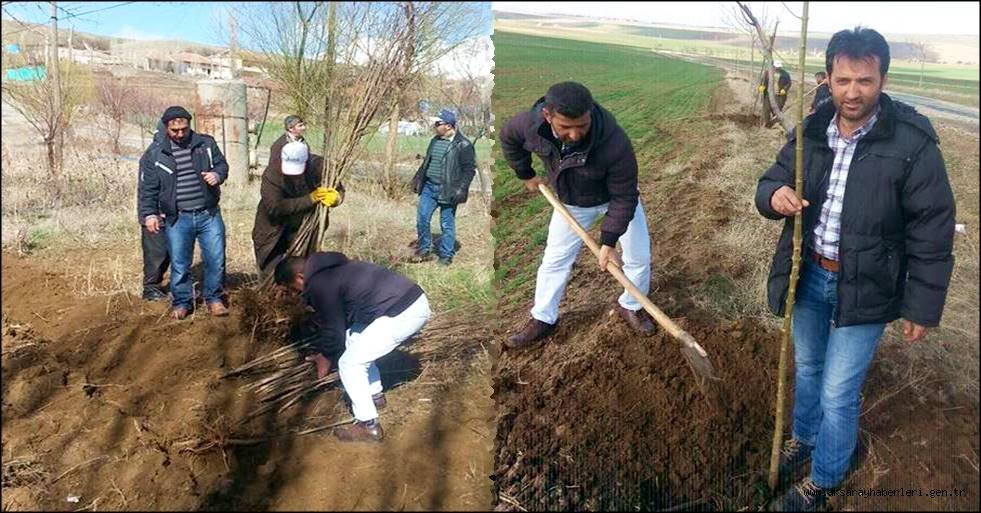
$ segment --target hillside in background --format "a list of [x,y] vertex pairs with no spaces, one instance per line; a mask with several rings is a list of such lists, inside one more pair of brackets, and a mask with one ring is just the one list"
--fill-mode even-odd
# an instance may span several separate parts
[[[2,19],[2,41],[4,45],[17,44],[24,48],[44,46],[49,29],[47,25],[28,23],[22,23],[12,20]],[[114,44],[132,43],[140,40],[92,34],[78,31],[71,35],[73,48],[80,50],[88,48],[105,52],[109,52]],[[140,41],[148,45],[158,46],[162,50],[191,52],[209,56],[222,51],[223,47],[179,40],[158,40],[154,41]],[[65,27],[59,27],[59,46],[67,48],[70,34],[70,30]]]
[[[702,42],[735,47],[749,47],[750,40],[747,34],[725,27],[689,27],[673,24],[653,24],[633,21],[563,15],[530,15],[506,12],[495,12],[495,18],[498,24],[504,27],[519,28],[533,26],[540,28],[560,28],[577,31],[613,33],[628,37],[634,36],[682,41]],[[923,41],[928,43],[927,62],[978,65],[979,41],[979,36],[924,34],[884,34],[890,42],[892,58],[902,60],[918,60],[920,55],[914,43]],[[823,52],[832,34],[812,31],[808,36],[808,51],[812,54]],[[793,51],[800,45],[797,36],[778,35],[775,42],[779,51]]]

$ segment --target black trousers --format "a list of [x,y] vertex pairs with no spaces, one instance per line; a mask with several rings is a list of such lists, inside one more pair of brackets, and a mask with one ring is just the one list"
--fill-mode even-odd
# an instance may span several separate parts
[[163,277],[170,263],[166,233],[164,227],[156,234],[151,233],[146,227],[141,225],[141,230],[142,234],[141,241],[142,245],[144,278],[143,282],[144,290],[154,287],[159,287],[163,281]]

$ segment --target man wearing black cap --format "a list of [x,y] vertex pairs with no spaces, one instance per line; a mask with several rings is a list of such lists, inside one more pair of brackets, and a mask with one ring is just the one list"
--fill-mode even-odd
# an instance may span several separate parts
[[417,212],[417,248],[412,261],[417,263],[433,259],[430,223],[435,210],[439,206],[441,234],[440,243],[436,251],[441,265],[450,265],[456,252],[455,227],[456,205],[466,202],[470,184],[476,173],[475,150],[472,143],[457,128],[457,116],[452,112],[444,108],[437,116],[431,118],[436,135],[430,141],[425,158],[413,179],[413,190],[420,196]]
[[190,275],[195,238],[200,245],[204,264],[203,296],[211,315],[224,316],[228,313],[223,301],[225,272],[225,228],[218,205],[220,196],[220,184],[226,180],[229,166],[212,136],[192,132],[189,125],[192,116],[183,107],[173,106],[166,109],[161,119],[166,129],[167,140],[150,148],[141,163],[142,194],[139,204],[140,214],[148,231],[158,233],[165,222],[171,269],[172,319],[184,319],[192,311],[194,302],[192,279]]

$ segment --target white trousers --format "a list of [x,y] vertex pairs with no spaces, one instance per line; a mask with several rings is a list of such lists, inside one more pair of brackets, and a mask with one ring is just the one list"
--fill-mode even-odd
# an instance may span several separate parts
[[[534,307],[531,311],[532,318],[553,325],[558,319],[559,307],[572,267],[584,243],[561,214],[553,210],[544,254],[537,275]],[[625,233],[619,240],[622,247],[623,270],[625,275],[645,295],[649,294],[651,272],[650,239],[642,204],[639,200],[634,215]],[[565,206],[587,231],[599,217],[607,212],[608,203],[592,207]],[[617,302],[626,309],[637,311],[643,306],[625,290]]]
[[382,384],[380,374],[374,361],[393,351],[398,345],[420,330],[432,315],[427,297],[424,293],[412,305],[395,317],[379,317],[358,333],[347,332],[346,347],[338,362],[338,367],[341,380],[346,392],[351,400],[354,417],[360,421],[368,421],[379,417],[371,395],[382,392]]

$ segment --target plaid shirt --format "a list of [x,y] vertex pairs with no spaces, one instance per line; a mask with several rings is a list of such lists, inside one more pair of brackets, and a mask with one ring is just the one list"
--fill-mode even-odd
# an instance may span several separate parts
[[865,124],[853,132],[851,137],[845,137],[840,134],[837,124],[838,114],[834,116],[826,130],[828,146],[834,151],[834,160],[825,201],[822,206],[818,222],[813,232],[813,245],[815,252],[828,259],[837,261],[840,237],[840,225],[843,200],[849,169],[856,147],[861,138],[871,130],[878,118],[879,111],[878,106],[875,111]]

